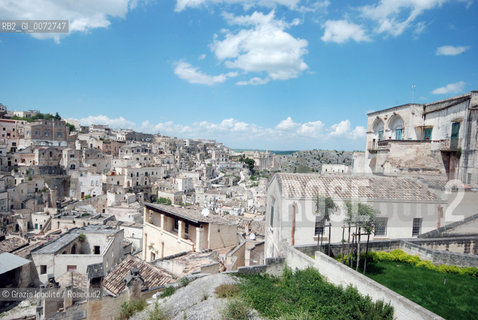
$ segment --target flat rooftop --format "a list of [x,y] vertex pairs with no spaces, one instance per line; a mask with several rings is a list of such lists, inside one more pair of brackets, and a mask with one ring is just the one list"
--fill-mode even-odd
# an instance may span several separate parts
[[77,228],[69,230],[69,231],[61,236],[57,239],[47,243],[42,246],[32,250],[32,254],[52,254],[57,252],[61,250],[72,242],[76,240],[81,234],[95,233],[110,234],[114,234],[119,230],[117,230],[105,225],[89,225],[82,228]]

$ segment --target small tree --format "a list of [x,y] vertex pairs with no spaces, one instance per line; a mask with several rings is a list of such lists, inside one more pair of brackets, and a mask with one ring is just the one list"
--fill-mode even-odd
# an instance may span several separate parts
[[[356,266],[357,272],[360,260],[360,241],[361,235],[363,230],[367,236],[367,240],[365,260],[365,265],[366,265],[369,245],[369,241],[370,235],[373,232],[377,213],[378,213],[374,208],[369,205],[361,203],[354,204],[349,201],[346,202],[347,212],[347,216],[346,220],[349,224],[355,224],[356,228],[357,257]],[[363,267],[365,273],[366,266]]]
[[[316,199],[316,213],[323,214],[323,220],[330,223],[330,215],[337,207],[335,203],[331,197],[325,197],[318,195]],[[330,243],[331,239],[330,224],[329,227],[328,248],[328,253],[330,256]],[[322,241],[324,230],[322,227],[320,238],[321,236],[321,241]],[[324,226],[325,228],[325,223]]]
[[243,156],[245,155],[241,155],[241,158],[240,156],[239,161],[245,163],[252,174],[254,174],[255,170],[254,169],[255,161],[253,159],[246,157]]

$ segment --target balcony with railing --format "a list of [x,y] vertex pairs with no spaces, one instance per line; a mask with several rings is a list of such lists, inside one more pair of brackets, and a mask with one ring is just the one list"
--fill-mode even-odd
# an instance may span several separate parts
[[462,139],[449,139],[445,140],[435,141],[436,145],[435,150],[439,150],[444,152],[448,152],[457,151],[460,149],[462,143]]
[[390,140],[373,141],[368,143],[367,149],[370,153],[385,152],[389,152],[392,146],[392,145],[396,144],[401,145],[407,145],[428,144],[432,143],[431,144],[435,143],[435,141],[429,140],[402,140],[388,139]]

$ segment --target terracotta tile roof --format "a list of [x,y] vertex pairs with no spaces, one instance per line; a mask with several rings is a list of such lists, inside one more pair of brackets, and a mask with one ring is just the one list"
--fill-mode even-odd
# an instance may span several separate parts
[[141,276],[144,281],[142,289],[154,288],[177,281],[174,276],[166,271],[148,263],[134,256],[129,255],[119,264],[104,278],[103,285],[105,289],[116,295],[125,289],[126,285],[124,280],[132,268],[137,268]]
[[436,201],[439,199],[427,187],[416,179],[405,177],[360,176],[344,176],[313,174],[297,174],[279,173],[274,176],[278,181],[281,188],[282,196],[286,198],[303,199],[307,199],[314,198],[318,195],[329,197],[336,200],[348,200],[355,198],[370,200],[421,201]]
[[[201,268],[207,266],[214,264],[218,264],[218,269],[223,270],[224,268],[222,263],[218,257],[218,250],[206,250],[199,252],[187,252],[167,257],[162,258],[155,261],[158,266],[162,266],[164,261],[164,267],[168,268],[169,265],[168,261],[174,261],[176,266],[177,265],[181,266],[184,269],[177,268],[171,269],[170,272],[177,272],[177,276],[180,277],[193,273],[197,272],[201,272]],[[229,247],[224,254],[231,250]],[[181,270],[181,273],[176,271]]]

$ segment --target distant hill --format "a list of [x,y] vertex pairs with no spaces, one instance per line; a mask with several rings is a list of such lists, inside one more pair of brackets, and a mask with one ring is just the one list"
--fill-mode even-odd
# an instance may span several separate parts
[[[240,153],[245,152],[254,152],[252,151],[266,152],[266,150],[264,149],[231,149],[232,151]],[[283,151],[268,150],[272,153],[279,155],[289,155],[294,153],[298,151],[297,150]]]
[[281,159],[281,170],[287,172],[299,173],[316,172],[321,172],[322,164],[341,164],[349,166],[352,166],[353,160],[353,152],[348,151],[328,150],[309,150],[305,151],[297,151],[291,154],[286,154]]

